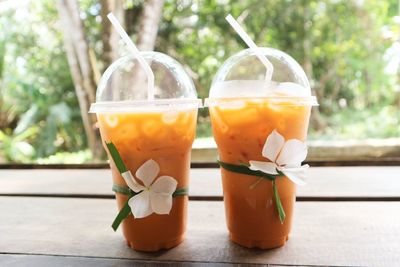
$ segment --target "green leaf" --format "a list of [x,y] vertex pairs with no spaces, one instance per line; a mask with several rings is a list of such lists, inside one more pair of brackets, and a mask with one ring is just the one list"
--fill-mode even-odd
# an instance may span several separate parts
[[249,167],[243,164],[239,165],[232,164],[220,161],[218,161],[219,165],[223,168],[229,171],[237,173],[255,176],[260,177],[273,181],[275,180],[277,176],[262,172],[263,171],[258,171],[250,170]]
[[33,104],[26,112],[22,114],[17,126],[14,130],[14,134],[18,135],[19,134],[23,132],[27,129],[32,125],[36,123],[37,123],[37,118],[39,114],[39,107],[35,104]]
[[105,143],[115,164],[118,170],[121,174],[127,171],[128,170],[123,161],[117,149],[113,143],[112,142],[108,142],[106,141]]
[[129,199],[128,199],[121,210],[120,211],[112,224],[112,227],[114,231],[116,231],[123,220],[131,213],[131,209],[128,203],[129,201]]
[[25,130],[21,133],[19,134],[15,134],[12,136],[13,142],[16,142],[25,141],[26,139],[35,137],[40,131],[40,130],[37,126],[33,126]]
[[278,210],[279,217],[281,224],[283,224],[285,219],[285,217],[286,215],[280,199],[278,190],[276,185],[276,181],[274,180],[272,181],[273,187],[273,192],[276,206],[277,212]]
[[72,113],[70,108],[65,102],[61,102],[59,103],[58,103],[49,107],[49,113],[55,118],[57,122],[64,124],[66,124],[70,122],[71,121]]
[[4,67],[5,57],[6,51],[5,47],[5,43],[4,41],[0,41],[0,80],[2,79]]

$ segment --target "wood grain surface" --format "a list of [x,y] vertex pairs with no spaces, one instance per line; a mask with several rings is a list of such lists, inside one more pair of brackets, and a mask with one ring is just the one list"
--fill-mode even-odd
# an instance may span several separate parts
[[[309,176],[306,186],[298,187],[298,197],[310,200],[321,198],[333,199],[352,198],[363,200],[369,198],[392,198],[400,201],[400,167],[314,167],[309,169]],[[111,189],[111,172],[107,169],[78,170],[50,169],[48,170],[0,170],[0,195],[27,195],[95,197],[113,198],[113,193]],[[219,169],[191,169],[191,176],[190,195],[195,199],[206,197],[221,199],[222,191]]]
[[189,201],[189,222],[186,240],[176,248],[156,253],[142,253],[136,252],[127,247],[120,232],[114,233],[109,226],[117,210],[113,199],[96,199],[29,197],[0,197],[0,261],[18,260],[19,255],[41,255],[112,259],[125,260],[132,259],[137,261],[146,260],[158,262],[221,263],[232,263],[290,265],[347,266],[398,266],[400,259],[400,202],[300,202],[296,205],[294,228],[287,245],[282,248],[264,251],[243,248],[230,242],[225,228],[223,202]]
[[[101,257],[88,257],[74,256],[40,255],[0,254],[0,266],[25,267],[43,267],[66,266],[70,267],[73,266],[96,267],[113,267],[111,266],[120,267],[157,267],[161,266],[174,267],[222,267],[241,266],[243,265],[231,263],[189,262],[167,261],[142,260],[126,259],[120,259]],[[272,267],[283,267],[288,265],[252,264],[246,264],[247,267],[257,267],[261,266]]]

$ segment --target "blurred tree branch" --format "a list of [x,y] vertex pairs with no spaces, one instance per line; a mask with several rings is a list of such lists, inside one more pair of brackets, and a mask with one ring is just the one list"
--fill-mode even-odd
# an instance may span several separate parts
[[113,13],[117,18],[122,25],[125,25],[125,19],[123,5],[123,0],[100,0],[101,6],[101,35],[103,50],[102,59],[104,67],[103,69],[105,69],[114,61],[118,58],[119,54],[119,42],[120,38],[117,32],[115,31],[107,17],[108,13]]
[[98,131],[95,127],[96,119],[93,114],[88,114],[90,104],[95,102],[95,93],[97,85],[95,78],[95,67],[91,59],[88,41],[86,40],[82,21],[79,16],[80,13],[77,1],[75,0],[59,0],[57,3],[57,7],[62,26],[62,30],[64,38],[64,44],[73,81],[80,108],[81,115],[89,147],[92,152],[95,159],[101,158],[102,152],[101,140]]
[[144,51],[152,51],[154,48],[158,30],[158,25],[160,21],[161,16],[164,3],[164,0],[148,0],[145,4],[141,18],[140,22],[140,26],[138,32],[137,47],[138,45],[139,50]]
[[4,102],[3,87],[3,76],[6,47],[5,42],[0,42],[0,131],[10,127],[13,122],[14,122],[15,118],[15,117],[10,108],[7,107],[5,101]]
[[[139,24],[139,28],[137,32],[137,40],[136,45],[140,51],[153,51],[155,46],[159,24],[162,15],[162,11],[164,4],[164,0],[149,0],[144,3],[143,10],[140,19]],[[139,88],[146,85],[147,78],[145,73],[139,65],[134,66],[133,74],[131,80],[132,88]],[[137,96],[135,97],[142,98],[146,96]]]

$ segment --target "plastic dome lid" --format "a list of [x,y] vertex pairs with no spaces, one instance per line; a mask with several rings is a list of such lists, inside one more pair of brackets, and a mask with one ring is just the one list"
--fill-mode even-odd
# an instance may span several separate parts
[[213,80],[209,95],[209,99],[205,100],[207,105],[212,105],[213,99],[248,98],[274,98],[274,100],[293,98],[296,104],[307,105],[318,105],[317,101],[315,96],[311,96],[311,90],[309,82],[305,73],[299,64],[289,55],[281,51],[270,48],[259,48],[262,54],[266,56],[273,66],[272,82],[265,80],[266,74],[266,68],[256,55],[255,51],[251,49],[247,49],[240,52],[227,59],[218,71]]
[[111,64],[106,70],[102,76],[99,83],[96,94],[96,103],[92,103],[89,112],[93,113],[112,112],[127,112],[147,110],[145,111],[153,111],[167,109],[174,109],[197,108],[201,106],[201,100],[197,98],[197,93],[192,80],[179,63],[174,59],[162,53],[156,52],[141,52],[142,56],[149,64],[154,74],[155,79],[154,100],[147,100],[147,78],[145,73],[133,54],[128,55],[120,58]]

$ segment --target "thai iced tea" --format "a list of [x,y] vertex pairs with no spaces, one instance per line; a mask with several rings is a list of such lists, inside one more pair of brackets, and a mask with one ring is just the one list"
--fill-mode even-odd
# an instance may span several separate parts
[[[298,139],[302,141],[306,139],[311,107],[306,105],[299,105],[298,99],[289,97],[285,100],[265,97],[265,98],[218,99],[216,103],[210,105],[210,112],[214,137],[218,147],[219,156],[221,161],[237,165],[248,164],[250,160],[269,161],[262,156],[262,150],[268,136],[275,128],[286,139]],[[280,177],[276,181],[283,207],[286,213],[286,220],[281,224],[274,202],[272,186],[272,182],[268,180],[263,180],[257,184],[258,177],[231,172],[221,168],[226,217],[227,225],[232,241],[247,247],[272,248],[284,245],[288,237],[291,227],[293,210],[295,199],[296,185],[285,177]]]
[[[153,159],[159,164],[160,172],[158,176],[167,175],[176,179],[178,183],[177,188],[187,188],[189,184],[190,156],[191,148],[195,135],[197,108],[188,110],[173,110],[150,112],[112,113],[98,113],[98,123],[103,141],[113,142],[118,150],[126,166],[134,174],[143,163],[149,159]],[[172,207],[169,215],[159,215],[154,213],[147,217],[138,219],[130,215],[122,222],[122,230],[129,246],[136,250],[147,251],[154,251],[171,248],[183,241],[186,225],[188,196],[174,197]],[[127,186],[111,159],[110,162],[114,184]],[[126,195],[115,193],[119,209],[120,211],[128,199]]]

